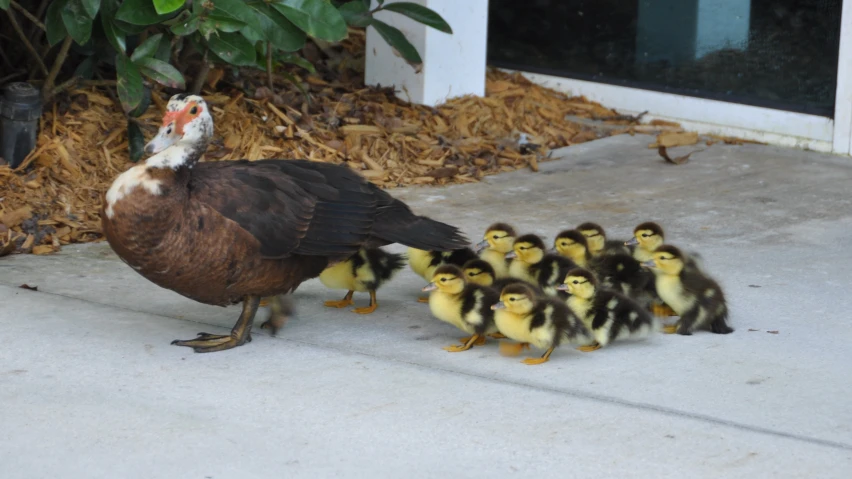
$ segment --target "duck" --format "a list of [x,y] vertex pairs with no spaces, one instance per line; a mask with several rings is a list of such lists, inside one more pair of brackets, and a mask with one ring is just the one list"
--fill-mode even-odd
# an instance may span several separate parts
[[437,251],[450,251],[471,246],[458,228],[414,213],[408,206],[346,166],[305,160],[276,159],[200,162],[215,131],[210,108],[200,95],[177,94],[170,98],[159,131],[143,148],[150,157],[117,176],[103,197],[100,215],[106,241],[119,258],[152,283],[201,303],[222,306],[242,303],[242,312],[228,335],[201,333],[194,339],[171,341],[174,345],[188,347],[199,353],[223,351],[244,345],[251,340],[251,327],[261,299],[291,293],[304,281],[318,277],[324,269],[349,258],[363,248],[373,248],[399,243],[405,246]]
[[576,316],[580,318],[595,338],[595,343],[577,348],[585,352],[591,352],[607,345],[614,340],[633,338],[638,339],[645,338],[659,326],[645,308],[628,297],[617,292],[600,288],[596,276],[590,271],[583,268],[577,268],[568,272],[563,283],[559,289],[570,293],[567,304]]
[[688,256],[674,245],[664,244],[656,249],[651,259],[642,264],[648,267],[654,272],[656,290],[662,300],[673,309],[679,317],[676,323],[663,327],[663,332],[671,334],[690,335],[697,329],[708,329],[715,334],[729,334],[735,330],[728,324],[729,311],[724,293],[719,283],[700,269],[687,267]]
[[483,240],[475,246],[475,250],[480,258],[488,262],[491,266],[493,270],[493,274],[496,279],[506,278],[510,276],[509,271],[509,265],[510,261],[506,259],[506,254],[512,251],[515,238],[517,235],[516,230],[509,224],[499,222],[491,225],[486,229]]
[[495,289],[499,292],[506,286],[510,284],[520,283],[525,285],[534,290],[536,296],[540,296],[544,294],[538,285],[520,279],[509,277],[501,278],[497,278],[494,270],[491,264],[487,261],[483,259],[474,259],[464,264],[462,270],[466,281]]
[[356,308],[352,311],[359,314],[369,314],[374,312],[377,308],[376,292],[380,286],[387,282],[400,270],[405,266],[405,259],[403,255],[390,253],[380,248],[363,248],[348,259],[327,268],[320,273],[319,278],[322,284],[331,289],[344,289],[348,291],[343,299],[338,301],[325,301],[325,306],[335,308],[343,308],[353,304],[353,297],[355,291],[370,293],[370,303],[368,307]]
[[584,222],[577,226],[575,229],[581,232],[587,239],[590,253],[594,256],[623,253],[624,254],[630,254],[630,249],[626,246],[624,241],[607,239],[606,232],[602,226],[593,222]]
[[465,281],[463,271],[457,266],[450,264],[444,264],[435,269],[432,281],[422,290],[429,293],[429,305],[432,315],[438,319],[450,324],[471,335],[460,340],[464,344],[447,346],[442,349],[451,352],[458,352],[465,351],[476,345],[484,344],[487,336],[498,332],[494,322],[494,312],[490,307],[499,301],[499,293],[494,289]]
[[531,288],[522,284],[512,284],[505,287],[500,294],[499,301],[490,307],[495,310],[494,321],[498,330],[508,338],[518,342],[514,345],[501,344],[501,352],[507,355],[515,355],[531,345],[546,351],[541,357],[523,359],[523,363],[529,365],[538,365],[548,361],[555,348],[563,344],[576,343],[587,345],[594,341],[594,337],[584,324],[571,310],[566,303],[558,299],[549,297],[537,297]]
[[577,266],[573,261],[557,254],[547,253],[544,241],[536,234],[527,234],[517,237],[513,245],[513,251],[507,254],[506,257],[512,259],[509,268],[511,277],[524,280],[539,285],[546,295],[564,297],[564,293],[557,290],[557,286],[562,283],[566,273]]
[[[449,264],[461,267],[465,262],[478,258],[474,250],[468,247],[458,249],[450,251],[435,251],[409,247],[407,253],[408,261],[409,265],[413,271],[427,281],[431,281],[435,271],[438,267],[445,264]],[[418,298],[418,302],[425,303],[429,301],[429,296],[422,296]]]
[[578,230],[565,230],[556,235],[554,242],[554,250],[559,254],[572,260],[578,266],[591,272],[604,289],[614,290],[650,306],[650,298],[648,287],[653,284],[653,274],[638,261],[629,254],[615,249],[610,249],[610,253],[603,253],[596,256],[592,255],[587,236]]

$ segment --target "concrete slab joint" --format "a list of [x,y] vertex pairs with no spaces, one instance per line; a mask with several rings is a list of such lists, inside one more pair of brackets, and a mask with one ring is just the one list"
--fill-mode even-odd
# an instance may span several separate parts
[[[488,0],[412,0],[414,2],[434,10],[448,22],[454,31],[452,35],[438,31],[393,12],[378,12],[376,18],[400,29],[421,55],[423,63],[418,70],[412,67],[372,28],[367,29],[365,81],[367,85],[395,86],[398,98],[415,103],[433,106],[443,103],[449,98],[467,95],[483,96],[485,91],[486,53],[487,35],[482,33],[487,31]],[[375,0],[372,7],[378,6]]]

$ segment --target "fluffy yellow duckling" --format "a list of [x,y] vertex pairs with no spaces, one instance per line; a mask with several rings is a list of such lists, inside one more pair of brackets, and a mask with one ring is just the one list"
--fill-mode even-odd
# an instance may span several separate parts
[[570,293],[566,304],[583,322],[595,338],[595,343],[577,348],[587,353],[600,348],[617,339],[638,338],[647,337],[651,331],[656,330],[656,323],[643,307],[628,297],[613,291],[600,289],[593,273],[585,269],[579,268],[569,271],[564,282],[559,288]]
[[528,234],[517,238],[513,245],[513,251],[507,254],[506,257],[512,259],[509,267],[510,277],[524,280],[539,285],[547,296],[565,296],[555,288],[561,283],[568,271],[576,267],[574,262],[557,254],[547,253],[544,242],[538,235]]
[[504,287],[510,284],[521,283],[526,285],[532,289],[538,297],[544,294],[538,286],[520,279],[509,277],[497,279],[492,265],[483,259],[475,259],[467,262],[462,268],[466,281],[495,289],[500,293]]
[[603,227],[596,223],[592,222],[586,222],[577,226],[576,230],[580,231],[587,239],[590,253],[594,256],[599,256],[603,254],[616,254],[620,253],[629,254],[631,250],[625,246],[624,241],[614,240],[607,239],[606,233]]
[[499,301],[499,293],[491,288],[466,282],[461,269],[454,265],[442,265],[435,270],[432,280],[422,291],[430,291],[429,304],[432,314],[438,319],[452,325],[472,335],[461,340],[465,344],[448,346],[443,349],[452,352],[458,352],[467,350],[476,345],[484,344],[486,335],[493,334],[498,331],[494,323],[494,313],[490,306]]
[[[465,263],[470,260],[479,258],[471,248],[464,248],[448,252],[431,251],[427,251],[414,248],[408,248],[408,261],[410,266],[413,271],[427,281],[431,281],[435,271],[440,265],[449,264],[461,267]],[[421,297],[417,300],[424,303],[429,301],[428,297]]]
[[634,228],[633,237],[623,244],[632,248],[632,254],[639,262],[645,262],[652,259],[654,251],[665,242],[665,236],[663,228],[657,223],[653,222],[645,222],[638,225]]
[[515,229],[510,225],[503,223],[495,223],[488,227],[484,235],[484,239],[476,245],[476,250],[480,258],[488,262],[494,270],[494,275],[497,279],[509,277],[509,260],[506,259],[506,254],[512,251],[515,238],[517,235]]
[[[539,358],[527,358],[521,362],[530,365],[540,364],[548,361],[555,348],[566,343],[591,344],[595,339],[583,323],[564,302],[554,298],[536,297],[532,289],[521,284],[513,284],[504,288],[500,295],[500,301],[490,307],[495,310],[494,321],[499,331],[509,338],[519,342],[515,351],[520,352],[520,348],[530,345],[547,351]],[[501,345],[501,351],[509,350]]]
[[675,311],[679,318],[675,325],[663,327],[664,332],[690,335],[695,329],[707,329],[718,334],[727,334],[735,331],[727,323],[728,309],[723,291],[718,283],[699,269],[687,267],[687,256],[677,247],[670,245],[662,245],[655,251],[651,260],[643,264],[651,268],[656,276],[655,282],[657,294]]
[[379,248],[360,249],[362,250],[346,260],[335,264],[323,270],[319,277],[322,284],[331,289],[344,289],[348,291],[345,297],[339,301],[326,301],[324,306],[338,308],[342,308],[353,304],[353,296],[356,291],[370,293],[370,306],[352,310],[359,314],[370,314],[377,308],[376,292],[379,287],[391,279],[394,274],[404,267],[405,261],[402,255],[389,253]]

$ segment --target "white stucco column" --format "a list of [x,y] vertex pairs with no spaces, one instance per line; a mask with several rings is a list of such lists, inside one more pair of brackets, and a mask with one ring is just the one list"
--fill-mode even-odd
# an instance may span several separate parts
[[442,16],[452,28],[453,34],[446,34],[425,26],[395,12],[378,12],[376,18],[400,29],[419,52],[423,60],[422,69],[418,72],[394,51],[371,26],[367,28],[365,81],[367,85],[395,86],[398,98],[415,103],[434,106],[444,102],[449,98],[470,94],[483,96],[485,91],[486,57],[488,0],[409,0],[432,9]]

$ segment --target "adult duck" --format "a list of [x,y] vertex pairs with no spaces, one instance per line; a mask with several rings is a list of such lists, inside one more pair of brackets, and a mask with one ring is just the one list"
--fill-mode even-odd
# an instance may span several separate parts
[[179,94],[171,97],[158,134],[144,147],[150,158],[119,175],[105,195],[101,216],[104,236],[118,256],[149,281],[202,303],[224,306],[243,302],[242,313],[229,335],[200,334],[192,340],[174,340],[172,344],[194,348],[195,352],[211,352],[234,348],[251,340],[250,329],[261,298],[292,292],[301,282],[316,277],[327,267],[352,256],[362,248],[373,248],[395,243],[421,249],[446,251],[466,247],[469,243],[455,227],[413,214],[409,207],[345,166],[302,160],[219,161],[198,163],[213,134],[213,120],[208,106],[201,96]]

